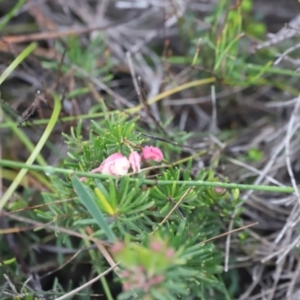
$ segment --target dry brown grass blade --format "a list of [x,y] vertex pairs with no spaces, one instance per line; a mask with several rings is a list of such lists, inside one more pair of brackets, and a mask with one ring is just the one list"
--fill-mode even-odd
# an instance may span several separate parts
[[248,228],[254,226],[258,224],[258,222],[254,222],[256,223],[252,223],[248,225],[246,225],[241,227],[224,233],[214,237],[201,242],[202,243],[200,244],[209,242],[211,241],[228,235],[234,233]]
[[102,31],[111,27],[113,26],[111,25],[107,25],[109,26],[99,26],[88,28],[71,29],[60,31],[53,31],[36,33],[20,35],[10,36],[4,36],[0,38],[0,41],[7,44],[15,44],[27,42],[44,40],[55,39],[64,37],[73,36],[90,33],[96,31]]
[[[104,246],[102,242],[95,240],[95,243],[98,248],[101,252],[102,254],[110,265],[111,267],[116,266],[116,264],[107,250]],[[90,235],[94,234],[94,233],[91,227],[87,226],[85,229],[88,234]],[[116,267],[115,272],[118,274],[119,269],[120,268]]]
[[187,195],[193,188],[194,187],[189,187],[191,188],[188,188],[179,200],[170,211],[166,216],[159,224],[159,226],[160,226],[166,222],[171,215],[179,206]]
[[8,213],[4,211],[2,211],[0,215],[0,217],[5,216],[11,219],[21,222],[34,225],[36,229],[37,228],[49,229],[55,231],[60,232],[83,239],[86,239],[95,243],[96,241],[106,246],[111,246],[111,243],[99,240],[100,239],[89,237],[91,236],[84,235],[72,230],[71,230],[61,227],[54,225],[49,224],[51,223],[46,223],[35,221],[31,219],[15,215],[11,215]]
[[29,9],[29,13],[34,17],[38,25],[41,29],[45,29],[54,31],[58,29],[58,26],[52,20],[48,18],[46,14],[43,13],[42,8],[41,10],[42,5],[34,5]]
[[[38,47],[33,51],[33,55],[43,58],[53,60],[53,59],[58,60],[62,59],[61,58],[61,54],[59,53],[54,49],[44,49],[40,47]],[[0,40],[0,52],[8,53],[12,53],[12,44],[8,44],[2,41],[1,42],[1,37]],[[13,45],[13,52],[16,53],[21,53],[25,48],[25,46],[23,47],[19,45]]]
[[74,201],[74,198],[70,198],[68,199],[64,199],[60,200],[37,205],[25,207],[26,208],[22,208],[12,211],[6,213],[9,214],[11,214],[10,215],[25,211],[37,209],[44,208],[51,205],[58,205],[62,203],[67,202]]

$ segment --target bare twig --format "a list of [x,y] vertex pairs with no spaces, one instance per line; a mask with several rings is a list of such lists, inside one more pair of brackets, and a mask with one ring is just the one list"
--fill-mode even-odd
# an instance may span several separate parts
[[212,114],[210,127],[210,131],[214,132],[215,131],[218,129],[217,120],[217,113],[216,100],[216,96],[215,87],[213,84],[211,87],[211,94],[212,110]]
[[297,130],[298,126],[294,126],[296,115],[298,112],[300,105],[300,94],[296,103],[294,110],[292,114],[288,125],[286,138],[285,140],[286,160],[287,169],[293,186],[298,199],[298,202],[300,206],[300,195],[291,165],[290,152],[290,140],[295,131]]

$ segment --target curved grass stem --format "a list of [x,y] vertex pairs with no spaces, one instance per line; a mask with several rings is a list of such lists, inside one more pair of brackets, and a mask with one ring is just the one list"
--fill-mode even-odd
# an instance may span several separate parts
[[[38,143],[22,168],[9,187],[6,191],[3,196],[0,200],[0,212],[1,212],[3,208],[14,192],[17,188],[29,169],[28,167],[31,166],[36,159],[40,152],[43,147],[47,141],[58,119],[61,108],[61,104],[60,100],[57,95],[54,95],[54,107],[52,115],[48,124],[45,130]],[[49,168],[47,167],[43,167],[43,169],[45,168]]]
[[5,70],[0,76],[0,86],[5,80],[13,71],[30,53],[34,51],[37,46],[37,43],[33,42],[34,43],[29,44],[16,58]]

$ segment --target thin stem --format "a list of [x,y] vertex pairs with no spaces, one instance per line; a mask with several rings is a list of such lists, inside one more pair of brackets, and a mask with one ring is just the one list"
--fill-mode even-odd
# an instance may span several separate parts
[[17,11],[22,7],[25,1],[23,0],[19,0],[15,6],[3,17],[1,18],[2,20],[0,22],[0,32],[5,27],[14,16]]
[[[34,151],[35,147],[35,146],[27,136],[21,129],[16,126],[12,126],[11,129],[13,132],[24,145],[30,153]],[[41,165],[46,166],[47,164],[46,160],[45,160],[41,154],[39,154],[36,159],[37,162]],[[7,116],[5,116],[5,119],[11,121],[12,123],[12,120]]]
[[106,275],[114,269],[117,265],[117,264],[112,266],[108,269],[91,280],[82,285],[75,289],[62,296],[58,298],[55,299],[57,300],[61,300],[66,299],[76,294],[80,291],[88,287],[93,284],[93,283],[97,281],[102,277]]
[[[219,182],[209,182],[201,180],[195,181],[190,180],[186,181],[180,181],[176,181],[177,185],[195,186],[218,187],[229,189],[251,190],[269,192],[290,193],[294,193],[293,187],[285,186],[274,186],[260,185],[242,184]],[[48,174],[60,173],[62,174],[75,175],[80,177],[84,177],[101,179],[105,179],[113,177],[108,175],[98,174],[87,172],[77,171],[49,166],[46,167],[37,165],[29,165],[25,163],[18,162],[7,160],[0,159],[0,166],[4,166],[8,167],[19,168],[34,170],[38,171],[42,171]],[[150,185],[169,185],[174,183],[174,180],[155,180],[145,179],[143,183]],[[134,182],[140,179],[134,178],[130,178],[130,181]]]
[[[17,188],[29,169],[28,166],[32,165],[33,163],[36,159],[43,147],[47,141],[56,123],[60,113],[61,107],[61,103],[59,98],[55,95],[54,96],[54,107],[52,115],[50,120],[44,132],[35,148],[29,157],[24,165],[24,168],[22,168],[3,196],[0,200],[0,213],[9,199]],[[45,168],[45,169],[48,167],[42,167],[42,169]]]
[[4,71],[1,75],[0,78],[0,86],[5,80],[15,69],[30,53],[34,51],[37,46],[37,43],[32,43],[26,47],[16,58]]

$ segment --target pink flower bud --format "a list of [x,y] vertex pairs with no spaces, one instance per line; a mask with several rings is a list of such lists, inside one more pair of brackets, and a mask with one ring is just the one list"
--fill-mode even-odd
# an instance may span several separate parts
[[123,250],[125,246],[123,242],[117,241],[116,243],[111,246],[111,252],[115,253],[114,254],[118,253]]
[[215,187],[214,190],[217,194],[223,195],[226,191],[227,190],[221,187]]
[[151,249],[156,252],[161,251],[164,247],[164,243],[163,245],[162,241],[156,240],[152,241],[151,240],[150,247]]
[[164,279],[165,279],[163,275],[157,275],[153,277],[149,280],[149,285],[151,286],[156,285],[164,281]]
[[129,157],[129,161],[132,168],[135,173],[141,172],[140,171],[141,157],[138,152],[134,151],[130,153]]
[[143,148],[143,152],[142,155],[145,160],[149,160],[148,159],[158,162],[159,162],[163,160],[163,154],[161,150],[159,148],[151,146],[145,146],[147,147]]
[[174,249],[169,248],[169,250],[168,248],[165,252],[166,257],[168,258],[172,258],[175,254],[175,253]]

